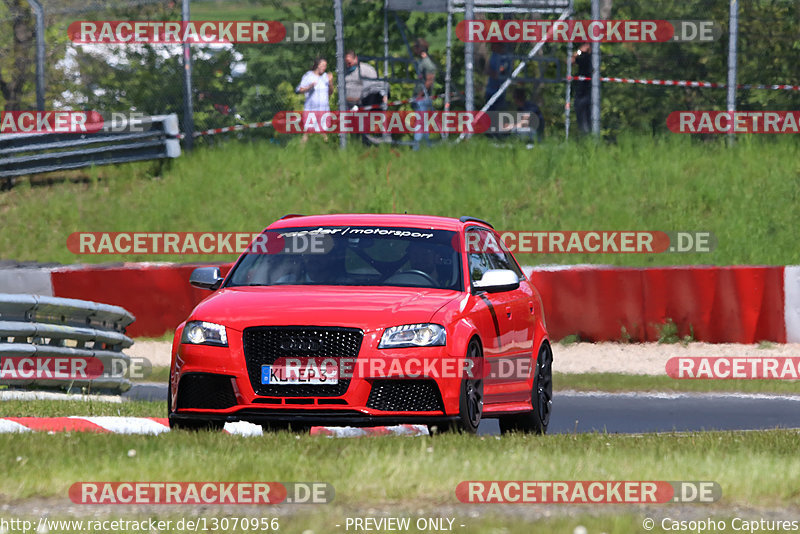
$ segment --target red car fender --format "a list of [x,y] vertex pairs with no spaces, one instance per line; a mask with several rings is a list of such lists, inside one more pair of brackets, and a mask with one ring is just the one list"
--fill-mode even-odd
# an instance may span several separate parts
[[453,330],[452,334],[453,342],[450,346],[450,352],[455,356],[462,357],[466,355],[469,342],[473,337],[477,337],[483,349],[483,343],[476,327],[470,319],[463,317],[453,324]]
[[169,405],[171,410],[174,411],[177,409],[177,389],[180,373],[181,362],[177,360],[178,353],[183,330],[186,324],[186,320],[178,325],[174,334],[171,350],[170,373],[169,379],[170,383],[169,394],[170,392]]

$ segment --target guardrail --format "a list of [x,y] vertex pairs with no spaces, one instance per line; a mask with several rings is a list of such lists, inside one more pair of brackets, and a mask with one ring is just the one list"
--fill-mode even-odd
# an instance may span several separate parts
[[165,158],[177,158],[181,155],[177,114],[137,118],[135,130],[131,127],[124,132],[113,131],[121,125],[112,123],[104,124],[103,129],[94,133],[33,133],[0,135],[0,179],[4,178],[9,188],[13,183],[13,178],[18,176],[73,169],[95,165],[102,165]]
[[[108,390],[122,392],[130,389],[131,383],[125,373],[130,367],[130,358],[121,351],[133,345],[133,340],[125,335],[125,328],[135,320],[134,316],[121,307],[74,299],[0,293],[0,378],[0,384],[19,387],[58,388],[74,391],[89,390]],[[102,365],[102,373],[87,379],[73,376],[66,378],[43,378],[39,375],[26,380],[25,376],[10,379],[5,378],[21,368],[20,362],[27,364],[26,371],[34,370],[48,358],[63,361],[73,358],[92,364],[90,368],[97,369]]]

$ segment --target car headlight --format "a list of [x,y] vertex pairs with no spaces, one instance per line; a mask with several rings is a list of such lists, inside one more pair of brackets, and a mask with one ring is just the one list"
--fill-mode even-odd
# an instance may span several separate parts
[[201,321],[190,321],[185,327],[182,334],[181,343],[223,346],[228,346],[226,329],[224,326],[209,322]]
[[378,348],[396,348],[411,347],[444,346],[446,343],[446,333],[443,326],[436,324],[413,324],[391,327],[386,329],[383,334],[380,342]]

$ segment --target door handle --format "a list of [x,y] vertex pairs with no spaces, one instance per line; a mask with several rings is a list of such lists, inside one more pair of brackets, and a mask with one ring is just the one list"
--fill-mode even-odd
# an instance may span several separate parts
[[511,306],[507,306],[506,308],[506,312],[507,318],[509,318],[510,319],[512,315],[512,310]]
[[532,315],[535,314],[533,302],[529,302],[529,310]]

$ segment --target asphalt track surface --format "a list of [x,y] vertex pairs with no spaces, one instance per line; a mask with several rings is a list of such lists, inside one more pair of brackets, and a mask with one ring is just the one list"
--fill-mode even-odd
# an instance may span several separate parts
[[[686,394],[642,393],[560,392],[554,392],[554,406],[548,433],[601,432],[631,434],[680,431],[741,430],[758,430],[778,428],[800,428],[800,396],[786,396],[759,394],[735,394],[713,393]],[[132,400],[166,401],[167,387],[162,384],[137,384],[123,396]],[[479,428],[479,434],[500,434],[497,420],[483,420]]]

